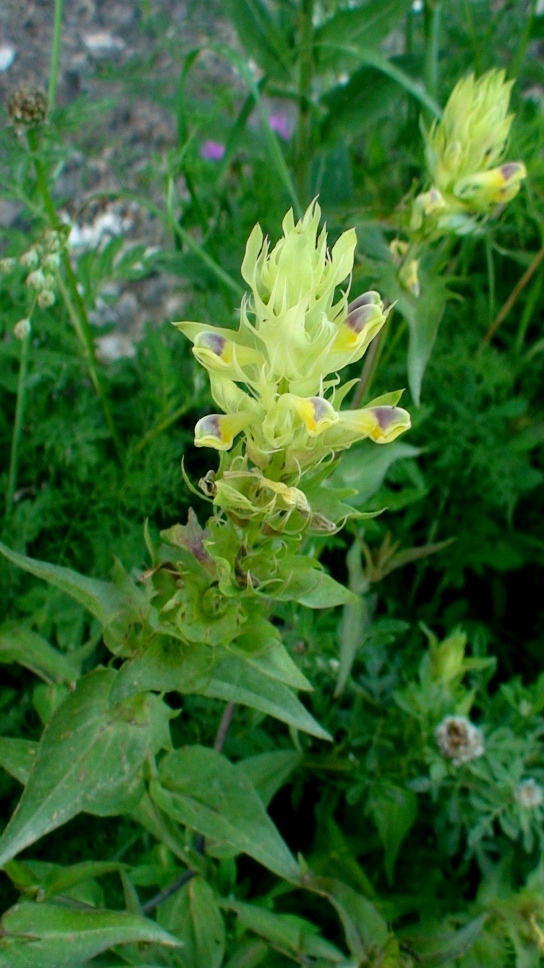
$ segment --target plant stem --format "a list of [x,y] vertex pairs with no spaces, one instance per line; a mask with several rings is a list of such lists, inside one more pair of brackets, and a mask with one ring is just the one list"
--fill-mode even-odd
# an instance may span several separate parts
[[236,704],[233,702],[228,702],[223,713],[223,715],[219,725],[214,745],[214,750],[217,752],[222,752],[233,716],[236,709]]
[[[231,701],[227,703],[220,721],[213,748],[216,752],[221,753],[225,743],[230,725],[236,708],[236,703]],[[195,843],[195,850],[200,854],[204,854],[205,842],[205,838],[203,834],[198,834]]]
[[506,301],[490,326],[481,343],[488,343],[493,337],[499,327],[510,311],[540,265],[544,260],[544,245],[535,256],[526,271],[516,285]]
[[515,55],[510,66],[508,73],[511,78],[517,78],[521,68],[527,48],[531,40],[532,30],[536,14],[537,0],[531,0],[530,8],[522,35]]
[[427,92],[435,101],[437,96],[439,72],[440,23],[442,0],[426,0],[424,14],[425,49],[424,62],[424,81]]
[[26,390],[29,350],[31,335],[30,330],[24,337],[21,343],[21,352],[17,388],[16,409],[11,448],[10,462],[6,498],[6,520],[10,519],[17,482],[17,475],[19,455],[19,449],[24,420],[26,399]]
[[[64,248],[61,257],[67,281],[66,287],[59,275],[58,280],[59,288],[63,297],[69,316],[76,332],[91,379],[101,403],[105,419],[119,458],[122,452],[122,446],[116,430],[108,400],[97,369],[94,342],[84,303],[78,289],[76,278],[68,253]],[[52,228],[57,230],[62,227],[49,191],[46,172],[37,152],[38,148],[37,130],[31,129],[28,133],[29,146],[32,152],[38,187]]]
[[52,46],[51,55],[50,69],[48,93],[48,109],[52,111],[55,105],[58,81],[59,68],[62,31],[63,5],[63,0],[55,0]]
[[314,0],[301,0],[300,5],[299,78],[298,93],[298,119],[295,144],[296,162],[295,166],[298,195],[303,205],[309,201],[311,129],[311,89],[313,74],[313,37],[314,29],[313,24]]
[[197,872],[193,870],[188,870],[175,881],[173,882],[144,904],[142,906],[142,913],[147,915],[158,906],[169,898],[194,877]]

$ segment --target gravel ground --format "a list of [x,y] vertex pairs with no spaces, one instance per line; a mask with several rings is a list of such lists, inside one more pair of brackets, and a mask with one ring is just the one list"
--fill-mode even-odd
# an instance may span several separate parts
[[[152,246],[165,241],[161,224],[135,203],[85,203],[91,193],[137,188],[139,175],[145,169],[152,154],[160,156],[175,144],[175,123],[172,112],[161,106],[160,100],[145,95],[148,84],[173,88],[180,71],[179,53],[212,39],[236,45],[230,26],[220,15],[220,0],[65,0],[57,106],[68,106],[83,94],[91,103],[108,97],[112,101],[86,141],[85,131],[76,132],[74,148],[57,184],[57,195],[71,201],[65,206],[71,219],[77,218],[80,245],[95,246],[106,233],[123,232],[128,241]],[[13,89],[26,82],[47,90],[53,16],[53,0],[2,0],[0,7],[0,102],[5,105]],[[110,289],[108,303],[100,301],[93,318],[97,324],[115,323],[115,331],[97,342],[105,360],[133,352],[133,343],[148,320],[157,323],[180,316],[183,306],[183,281],[164,275]],[[227,68],[204,54],[194,78],[194,94],[198,97],[198,85],[224,81]],[[21,211],[15,202],[0,199],[0,238],[2,227],[16,226]]]

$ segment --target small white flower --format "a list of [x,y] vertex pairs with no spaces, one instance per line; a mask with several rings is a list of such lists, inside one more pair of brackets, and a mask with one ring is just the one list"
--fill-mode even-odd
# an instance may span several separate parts
[[440,751],[443,756],[451,760],[454,766],[459,766],[478,758],[484,754],[485,750],[484,737],[480,730],[465,717],[459,716],[447,716],[438,726],[435,731],[435,738]]
[[17,264],[16,259],[12,257],[6,257],[0,260],[0,275],[7,275],[11,273],[15,268]]
[[43,309],[49,308],[54,305],[55,301],[55,293],[49,289],[43,289],[39,294],[37,298],[37,302],[39,307]]
[[29,274],[26,279],[26,285],[40,292],[45,286],[45,277],[43,271],[40,269],[36,269]]
[[22,340],[26,338],[29,334],[31,329],[31,324],[29,318],[23,318],[17,322],[14,328],[13,333],[17,339]]
[[528,809],[541,806],[544,802],[544,790],[532,777],[521,782],[516,788],[514,792],[514,796],[518,804]]
[[35,248],[31,248],[22,254],[19,261],[21,265],[26,268],[35,269],[39,264],[40,260],[38,252]]

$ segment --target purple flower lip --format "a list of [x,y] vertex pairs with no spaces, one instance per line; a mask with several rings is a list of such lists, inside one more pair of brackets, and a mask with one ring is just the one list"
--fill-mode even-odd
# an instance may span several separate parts
[[207,160],[220,161],[224,156],[226,148],[224,144],[213,140],[207,140],[200,146],[200,153],[201,157]]
[[208,332],[201,335],[198,341],[198,346],[203,346],[208,349],[216,355],[221,357],[226,344],[226,339],[218,334]]
[[310,398],[314,409],[314,417],[317,422],[325,416],[329,416],[330,410],[330,405],[323,398],[317,397]]
[[520,163],[512,162],[503,164],[501,167],[501,172],[503,176],[506,181],[510,180],[513,177],[518,174],[522,167]]
[[348,312],[350,315],[352,311],[364,306],[375,305],[379,305],[381,302],[381,298],[378,292],[370,290],[357,297],[348,304]]
[[387,406],[383,407],[378,406],[371,408],[381,430],[386,431],[391,424],[393,423],[397,416],[398,412],[396,408]]
[[357,306],[351,310],[346,318],[346,324],[358,335],[369,323],[377,321],[381,315],[379,308],[376,304],[368,303]]

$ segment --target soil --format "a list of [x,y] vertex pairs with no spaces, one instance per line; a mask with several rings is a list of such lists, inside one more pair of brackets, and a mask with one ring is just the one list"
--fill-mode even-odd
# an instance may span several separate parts
[[[80,248],[97,246],[106,235],[122,233],[130,244],[142,242],[149,246],[165,243],[163,225],[138,204],[115,201],[87,204],[90,194],[132,190],[154,154],[159,160],[175,143],[175,117],[166,104],[180,74],[183,53],[212,40],[237,45],[229,23],[220,14],[220,0],[65,0],[57,107],[69,107],[82,96],[85,104],[108,101],[87,139],[83,129],[68,134],[74,144],[54,190],[71,221],[77,224],[73,238]],[[2,0],[0,7],[0,102],[6,107],[10,94],[23,83],[47,90],[52,33],[54,0]],[[130,354],[147,321],[158,323],[179,317],[183,306],[184,281],[163,275],[110,288],[108,301],[99,300],[92,320],[99,325],[114,324],[114,331],[97,341],[104,360]],[[216,81],[224,81],[230,69],[205,53],[200,59],[193,84],[208,88]],[[16,226],[22,211],[14,201],[0,198],[0,230]]]

